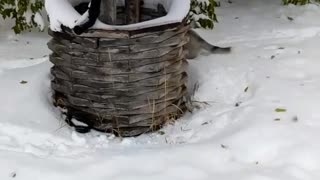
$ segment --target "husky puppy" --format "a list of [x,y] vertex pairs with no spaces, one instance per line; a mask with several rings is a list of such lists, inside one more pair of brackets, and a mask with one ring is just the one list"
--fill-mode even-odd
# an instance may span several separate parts
[[226,54],[231,52],[231,47],[221,47],[215,46],[209,43],[205,40],[197,33],[194,30],[190,29],[187,34],[188,37],[189,35],[189,41],[185,46],[186,51],[187,53],[186,58],[189,59],[193,59],[197,57],[200,53],[203,49],[204,50],[212,54]]

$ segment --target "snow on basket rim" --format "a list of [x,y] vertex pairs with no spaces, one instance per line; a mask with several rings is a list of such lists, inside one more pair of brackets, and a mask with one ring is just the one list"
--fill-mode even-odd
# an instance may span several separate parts
[[[168,13],[167,15],[159,18],[134,24],[126,25],[111,25],[105,24],[98,20],[96,22],[92,29],[113,30],[136,30],[153,27],[169,24],[178,23],[182,22],[187,16],[189,12],[190,8],[190,0],[184,0],[182,4],[181,0],[146,0],[144,6],[149,7],[156,7],[158,3],[162,4]],[[72,28],[76,25],[76,21],[82,16],[72,7],[81,2],[88,2],[88,0],[45,0],[45,7],[47,12],[50,19],[50,29],[53,31],[61,31],[61,24],[67,27]],[[124,4],[124,0],[120,0],[118,3]]]

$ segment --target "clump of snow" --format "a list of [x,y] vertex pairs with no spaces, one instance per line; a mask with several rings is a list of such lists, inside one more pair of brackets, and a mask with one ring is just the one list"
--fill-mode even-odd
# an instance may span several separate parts
[[211,20],[211,19],[208,14],[203,13],[203,11],[204,7],[209,5],[210,4],[209,0],[197,0],[198,6],[194,7],[193,11],[190,11],[189,17],[190,16],[193,22],[197,24],[197,27],[201,27],[201,26],[198,21],[201,19],[206,20]]
[[[144,2],[146,7],[156,8],[159,2],[162,4],[168,13],[166,16],[155,19],[148,21],[138,23],[129,25],[123,25],[119,26],[115,25],[109,25],[105,24],[98,20],[92,28],[96,29],[117,30],[134,30],[162,25],[175,23],[182,22],[187,15],[189,11],[190,7],[190,0],[183,0],[185,1],[177,0],[149,0]],[[50,19],[50,29],[54,31],[61,31],[61,24],[67,27],[72,28],[76,25],[79,19],[83,18],[79,13],[74,10],[73,6],[84,1],[76,0],[77,1],[71,0],[45,0],[45,6],[47,11]],[[117,3],[123,4],[124,2],[123,0]]]
[[35,23],[39,26],[40,30],[43,30],[45,28],[45,24],[43,18],[39,12],[35,13],[35,14],[33,19]]
[[24,18],[26,19],[26,23],[29,24],[33,23],[31,22],[32,20],[32,14],[33,14],[31,10],[27,10],[24,14]]
[[63,25],[67,27],[72,28],[75,26],[75,22],[82,16],[77,12],[75,10],[70,2],[66,0],[46,0],[45,3],[45,7],[49,17],[50,21],[50,29],[53,31],[61,31],[61,25]]

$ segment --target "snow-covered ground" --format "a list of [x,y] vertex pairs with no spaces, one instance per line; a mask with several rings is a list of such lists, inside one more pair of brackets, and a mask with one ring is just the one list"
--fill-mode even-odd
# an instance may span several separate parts
[[320,7],[316,5],[297,7],[292,6],[284,7],[280,5],[280,0],[233,0],[230,4],[225,0],[221,0],[221,6],[217,11],[220,22],[213,31],[199,30],[200,34],[212,43],[219,45],[230,45],[235,48],[231,55],[218,55],[202,56],[190,63],[190,88],[195,82],[200,85],[194,97],[202,107],[191,114],[187,114],[174,124],[167,126],[158,133],[143,135],[139,137],[122,139],[109,135],[93,132],[84,135],[76,133],[62,122],[59,112],[51,105],[50,94],[50,82],[48,55],[50,53],[46,46],[49,37],[42,33],[28,33],[16,36],[6,28],[6,24],[0,23],[0,166],[0,179],[43,180],[157,180],[308,180],[320,180],[320,145],[318,141],[320,134],[320,55],[319,47],[320,39]]

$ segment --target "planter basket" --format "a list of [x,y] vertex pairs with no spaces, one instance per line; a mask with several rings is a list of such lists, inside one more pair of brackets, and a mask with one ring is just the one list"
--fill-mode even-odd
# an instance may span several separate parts
[[56,105],[66,109],[69,115],[97,130],[114,133],[121,136],[134,136],[160,128],[167,121],[180,117],[186,109],[185,104],[187,93],[186,85],[187,81],[186,69],[187,65],[183,49],[188,40],[186,34],[189,28],[185,23],[176,23],[174,24],[130,31],[108,30],[91,30],[79,36],[74,34],[68,28],[63,28],[62,32],[50,32],[49,34],[53,37],[47,45],[53,52],[50,56],[50,60],[54,65],[50,71],[53,76],[52,87],[54,93],[53,98]]

